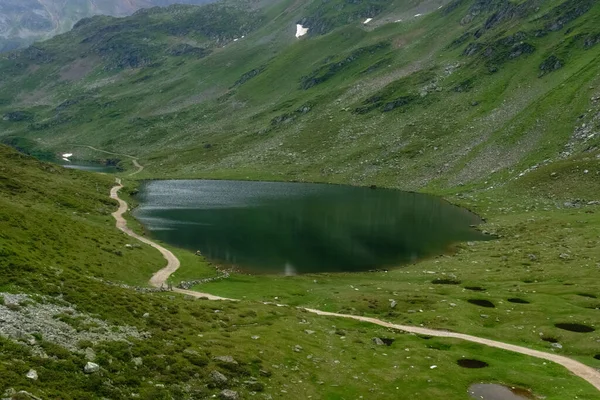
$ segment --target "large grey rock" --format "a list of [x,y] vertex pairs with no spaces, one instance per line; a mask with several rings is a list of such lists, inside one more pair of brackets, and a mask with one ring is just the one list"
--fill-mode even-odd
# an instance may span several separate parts
[[99,371],[100,368],[98,364],[91,362],[87,362],[84,368],[84,372],[87,374],[91,374]]
[[221,387],[225,386],[227,384],[228,380],[228,379],[225,375],[218,371],[214,370],[212,370],[209,376],[211,380],[216,386]]
[[220,394],[220,398],[223,400],[239,400],[240,398],[239,393],[228,389],[224,389]]
[[375,345],[382,346],[386,344],[380,339],[381,338],[376,337],[375,336],[372,340]]

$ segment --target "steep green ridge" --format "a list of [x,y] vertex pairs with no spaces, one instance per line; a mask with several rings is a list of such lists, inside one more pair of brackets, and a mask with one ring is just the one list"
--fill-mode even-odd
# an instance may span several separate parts
[[[141,284],[162,262],[157,253],[147,246],[127,246],[129,238],[116,230],[108,213],[117,207],[106,197],[111,177],[69,170],[35,160],[0,145],[0,293],[1,337],[0,342],[0,390],[6,398],[29,398],[13,393],[23,390],[42,398],[81,399],[107,398],[180,399],[208,398],[229,387],[241,396],[339,399],[363,395],[386,399],[411,397],[416,393],[427,398],[464,399],[469,383],[483,381],[498,381],[526,387],[556,400],[575,395],[582,399],[596,399],[597,391],[557,366],[509,353],[453,340],[422,338],[362,324],[315,316],[292,309],[247,301],[239,303],[194,301],[165,293],[137,291],[108,281]],[[490,367],[465,374],[455,361],[469,356],[488,362]],[[395,340],[390,347],[373,345],[373,336]],[[84,374],[84,367],[91,359],[101,367],[98,372]],[[199,271],[191,259],[184,258],[184,265]],[[38,375],[36,381],[25,376],[32,368]],[[552,394],[544,390],[552,386]]]
[[[30,138],[39,146],[58,151],[70,151],[68,143],[89,144],[109,150],[118,149],[144,157],[148,176],[265,178],[344,182],[436,190],[471,183],[483,184],[492,175],[514,176],[539,162],[597,148],[598,80],[597,72],[600,7],[595,1],[453,1],[438,10],[439,1],[401,2],[312,2],[272,1],[261,4],[230,2],[198,7],[180,6],[144,11],[125,19],[97,17],[78,23],[72,31],[1,59],[0,135]],[[295,23],[307,24],[309,35],[298,40],[294,36]],[[425,16],[413,17],[420,9],[435,11]],[[374,21],[362,24],[367,15]]]

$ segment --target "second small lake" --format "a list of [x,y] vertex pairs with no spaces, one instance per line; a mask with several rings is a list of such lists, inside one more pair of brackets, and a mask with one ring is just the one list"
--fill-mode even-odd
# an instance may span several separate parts
[[98,163],[90,162],[77,161],[71,163],[65,162],[61,163],[65,168],[81,170],[90,172],[107,173],[115,173],[119,171],[116,166],[107,165]]
[[477,215],[434,196],[387,189],[318,184],[230,181],[188,180],[145,181],[137,198],[141,205],[133,213],[153,237],[172,245],[200,252],[210,260],[234,265],[247,272],[288,274],[326,272],[357,271],[395,267],[426,257],[445,253],[453,243],[491,239],[471,227],[482,222]]

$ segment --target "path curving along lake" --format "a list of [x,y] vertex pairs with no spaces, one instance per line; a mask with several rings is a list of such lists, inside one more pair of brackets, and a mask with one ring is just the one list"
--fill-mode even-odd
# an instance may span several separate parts
[[[319,315],[341,318],[347,318],[412,333],[438,337],[455,338],[488,346],[506,350],[554,362],[566,368],[575,375],[585,380],[600,391],[600,372],[595,369],[570,358],[497,341],[464,334],[413,326],[393,324],[382,320],[368,317],[327,312],[315,309],[301,308],[306,311]],[[180,264],[178,259],[168,250],[158,244],[135,233],[127,227],[127,222],[122,216],[128,209],[127,203],[118,197],[118,192],[122,188],[121,179],[116,178],[117,185],[111,189],[110,197],[118,201],[119,207],[117,211],[112,214],[116,221],[116,227],[126,234],[159,250],[168,263],[165,267],[153,275],[150,283],[157,287],[162,287],[171,274],[177,270]],[[174,288],[175,292],[198,298],[205,298],[211,300],[222,300],[239,301],[235,299],[230,299],[199,292]],[[142,170],[139,166],[137,172],[133,172],[130,176]]]
[[390,268],[446,252],[453,243],[491,239],[472,227],[482,221],[474,214],[434,196],[389,189],[376,189],[337,185],[266,182],[190,180],[146,181],[141,187],[137,198],[141,205],[135,210],[135,216],[149,231],[152,236],[166,243],[194,251],[200,250],[204,256],[214,261],[233,265],[247,272],[285,274],[352,271]]

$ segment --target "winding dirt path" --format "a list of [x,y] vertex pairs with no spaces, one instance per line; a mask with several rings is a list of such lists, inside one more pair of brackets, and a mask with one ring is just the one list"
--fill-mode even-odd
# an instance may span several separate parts
[[[390,323],[379,319],[368,317],[335,313],[307,308],[299,308],[306,311],[323,316],[345,318],[374,324],[384,327],[411,333],[436,337],[455,338],[487,346],[501,349],[550,361],[561,365],[577,376],[587,381],[600,391],[600,371],[570,358],[551,353],[535,350],[520,346],[460,333]],[[179,268],[180,262],[172,252],[152,241],[137,234],[127,227],[127,222],[122,216],[128,209],[127,203],[118,197],[118,192],[123,186],[118,177],[116,181],[117,185],[111,189],[110,197],[119,202],[119,209],[112,214],[116,221],[116,227],[128,235],[159,250],[167,262],[167,266],[154,274],[150,280],[150,284],[155,287],[164,287],[169,276]],[[206,298],[210,300],[221,300],[238,301],[238,300],[221,297],[199,292],[177,288],[173,288],[172,291],[198,298]],[[130,175],[140,172],[143,167],[137,163],[136,159],[132,157],[134,163],[139,169]]]
[[121,153],[110,152],[105,150],[99,149],[88,145],[72,144],[71,145],[71,146],[76,147],[83,147],[88,148],[95,151],[101,152],[107,154],[121,156],[131,159],[133,165],[138,169],[127,176],[132,176],[137,174],[141,172],[144,168],[137,160],[137,158],[133,156]]
[[[156,243],[144,237],[139,235],[127,227],[127,222],[122,215],[128,211],[128,204],[123,200],[119,198],[118,193],[123,186],[120,179],[116,178],[117,185],[110,189],[110,197],[118,201],[119,205],[119,209],[111,214],[115,219],[117,228],[128,235],[156,249],[160,252],[167,262],[167,266],[156,272],[151,278],[149,282],[152,286],[159,288],[166,286],[166,282],[170,275],[176,271],[180,266],[180,261],[172,252]],[[176,288],[173,288],[172,291],[196,297],[208,298],[210,300],[234,300],[208,294]],[[132,175],[141,171],[139,170],[132,173]]]

